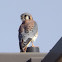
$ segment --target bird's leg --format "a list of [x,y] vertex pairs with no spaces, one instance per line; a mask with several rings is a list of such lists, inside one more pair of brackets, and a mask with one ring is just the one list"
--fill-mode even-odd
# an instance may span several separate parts
[[35,47],[33,43],[32,41],[32,47]]
[[26,52],[27,48],[25,46],[24,51],[25,52]]

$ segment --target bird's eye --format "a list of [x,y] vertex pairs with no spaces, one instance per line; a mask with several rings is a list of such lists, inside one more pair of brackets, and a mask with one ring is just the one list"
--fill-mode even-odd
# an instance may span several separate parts
[[25,17],[27,16],[26,14]]

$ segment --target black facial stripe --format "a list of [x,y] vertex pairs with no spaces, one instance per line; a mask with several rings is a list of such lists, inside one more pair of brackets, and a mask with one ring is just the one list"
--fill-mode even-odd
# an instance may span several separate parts
[[29,18],[30,20],[30,15]]

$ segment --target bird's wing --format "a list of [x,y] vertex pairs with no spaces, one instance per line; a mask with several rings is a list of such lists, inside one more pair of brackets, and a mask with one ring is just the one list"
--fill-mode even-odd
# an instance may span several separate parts
[[24,29],[22,23],[21,26],[20,26],[18,31],[19,31],[18,37],[19,39],[19,44],[21,51],[22,49],[23,37],[22,32],[24,32]]

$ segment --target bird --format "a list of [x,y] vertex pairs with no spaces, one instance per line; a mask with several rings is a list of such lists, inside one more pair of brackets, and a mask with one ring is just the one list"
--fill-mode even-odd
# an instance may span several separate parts
[[20,16],[20,17],[22,21],[21,25],[19,27],[18,34],[19,42],[20,52],[26,52],[27,48],[30,43],[32,43],[32,47],[35,47],[33,43],[37,38],[38,36],[38,25],[37,24],[33,19],[32,15],[28,13],[22,13]]

